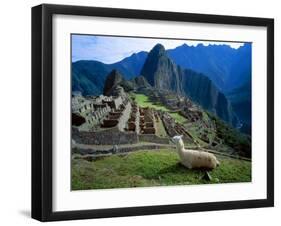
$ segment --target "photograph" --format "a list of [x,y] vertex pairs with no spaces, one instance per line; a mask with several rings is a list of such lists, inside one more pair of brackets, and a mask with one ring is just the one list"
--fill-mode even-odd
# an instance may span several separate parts
[[107,189],[145,187],[237,183],[252,182],[251,152],[252,105],[251,100],[252,78],[252,43],[233,41],[165,38],[113,36],[96,34],[71,34],[71,95],[71,190]]

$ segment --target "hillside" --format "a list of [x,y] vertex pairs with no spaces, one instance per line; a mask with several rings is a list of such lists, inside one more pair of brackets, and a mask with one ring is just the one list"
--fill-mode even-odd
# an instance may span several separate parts
[[247,134],[251,134],[251,128],[252,120],[251,122],[252,108],[252,103],[251,99],[252,95],[251,90],[251,81],[248,81],[248,82],[241,86],[233,90],[229,93],[228,92],[227,97],[230,101],[235,112],[239,118],[242,125],[241,126],[240,131],[241,131]]
[[171,149],[161,149],[163,150],[151,151],[139,151],[127,154],[119,155],[115,155],[90,161],[85,160],[79,156],[75,156],[72,161],[72,190],[99,189],[134,187],[165,186],[170,185],[186,185],[199,184],[222,183],[249,182],[251,181],[251,162],[221,156],[219,159],[221,163],[220,167],[217,168],[209,173],[210,177],[206,176],[205,170],[188,170],[179,163],[179,158],[175,150]]
[[[247,182],[251,182],[251,142],[250,137],[244,135],[235,130],[212,114],[206,111],[186,97],[177,94],[171,91],[156,89],[149,85],[144,77],[125,80],[118,71],[114,70],[107,76],[104,88],[104,94],[109,95],[114,94],[116,100],[124,99],[119,108],[107,113],[103,110],[98,112],[109,115],[99,122],[92,124],[88,119],[83,122],[93,127],[73,126],[72,135],[72,171],[71,182],[72,190],[120,188],[178,185]],[[204,169],[188,169],[182,166],[174,145],[171,141],[171,137],[182,134],[185,148],[214,153],[221,163],[219,167],[211,171]],[[81,103],[88,102],[90,106],[96,105],[102,107],[107,103],[111,103],[110,96],[88,97],[77,96]],[[115,122],[121,122],[124,127],[106,126],[105,122]],[[81,118],[92,112],[79,113]],[[100,97],[105,101],[101,103],[96,102]],[[123,120],[115,120],[125,116],[130,116]],[[132,141],[129,136],[138,137]],[[127,139],[120,140],[122,136],[127,136]]]

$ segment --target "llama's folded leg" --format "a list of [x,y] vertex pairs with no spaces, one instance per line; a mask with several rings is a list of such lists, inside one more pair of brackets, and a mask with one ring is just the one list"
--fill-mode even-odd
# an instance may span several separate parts
[[191,169],[192,169],[192,165],[190,163],[186,162],[182,162],[180,163],[186,167],[186,168]]

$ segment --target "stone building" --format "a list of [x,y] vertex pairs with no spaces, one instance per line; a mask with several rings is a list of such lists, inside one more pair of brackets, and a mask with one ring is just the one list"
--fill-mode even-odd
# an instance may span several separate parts
[[111,98],[107,97],[107,98],[102,100],[102,103],[106,104],[112,108],[116,110],[119,109],[120,106],[123,102],[122,98],[119,96],[117,97],[109,97]]
[[[78,116],[84,118],[85,122],[81,125],[79,125],[79,129],[84,131],[91,130],[96,130],[104,128],[110,128],[116,126],[120,127],[120,130],[124,129],[124,121],[130,114],[130,107],[129,102],[127,98],[123,98],[120,96],[106,96],[102,95],[98,96],[89,96],[85,97],[80,94],[82,93],[72,93],[72,117],[74,122],[77,122]],[[84,120],[79,119],[80,123]],[[74,127],[78,125],[73,124]]]
[[139,109],[140,115],[140,133],[145,134],[155,134],[156,130],[155,128],[154,115],[154,110],[149,108],[141,108]]

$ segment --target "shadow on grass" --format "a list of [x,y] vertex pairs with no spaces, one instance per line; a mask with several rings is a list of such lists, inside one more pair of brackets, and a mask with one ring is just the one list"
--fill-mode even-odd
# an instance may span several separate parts
[[180,172],[182,173],[195,172],[199,173],[212,172],[212,170],[207,168],[201,168],[189,169],[183,165],[179,162],[173,165],[171,165],[160,170],[159,173],[163,174],[168,173],[176,173]]

